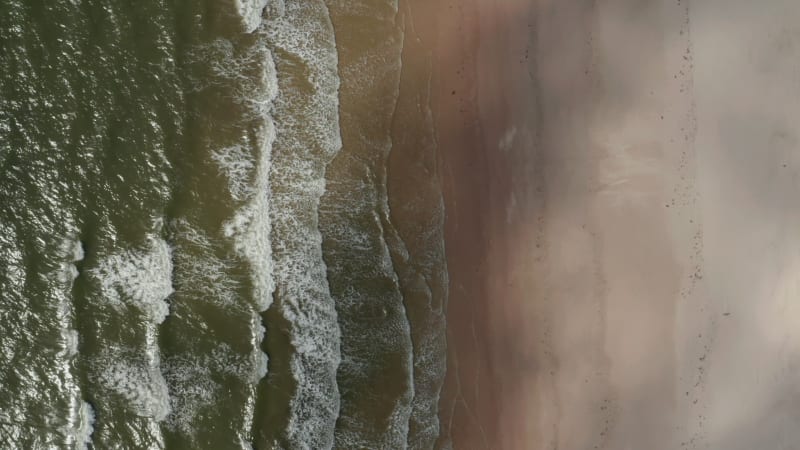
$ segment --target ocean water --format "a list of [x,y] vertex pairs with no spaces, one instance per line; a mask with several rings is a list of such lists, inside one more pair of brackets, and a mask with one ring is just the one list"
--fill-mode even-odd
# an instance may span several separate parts
[[0,448],[17,449],[371,449],[432,448],[439,433],[438,401],[445,370],[445,316],[447,277],[442,234],[444,215],[435,164],[435,131],[430,107],[420,108],[414,93],[430,89],[403,65],[408,21],[401,2],[385,0],[6,0],[0,3],[0,321]]

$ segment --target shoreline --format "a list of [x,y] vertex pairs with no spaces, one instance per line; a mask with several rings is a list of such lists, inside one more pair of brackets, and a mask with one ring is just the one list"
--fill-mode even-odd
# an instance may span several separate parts
[[518,309],[509,285],[513,244],[504,235],[512,221],[516,199],[513,195],[513,155],[535,139],[526,124],[530,117],[532,86],[528,77],[532,10],[520,11],[521,1],[504,5],[467,1],[456,6],[440,4],[434,75],[434,100],[446,214],[445,236],[450,284],[447,314],[448,368],[440,402],[441,436],[436,448],[507,448],[526,427],[520,428],[513,418],[523,418],[512,411],[520,406],[509,401],[521,387],[519,365],[522,360],[534,363],[526,353],[521,325],[510,320]]

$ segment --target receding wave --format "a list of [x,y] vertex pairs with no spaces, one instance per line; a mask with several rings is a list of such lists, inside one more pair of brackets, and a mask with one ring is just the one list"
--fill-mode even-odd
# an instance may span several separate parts
[[[270,370],[263,391],[266,401],[274,403],[265,412],[264,419],[276,421],[261,428],[260,439],[267,445],[278,445],[289,448],[330,448],[333,444],[333,431],[339,408],[339,397],[335,376],[339,361],[339,330],[335,308],[329,292],[319,230],[318,204],[325,187],[324,176],[326,164],[341,147],[338,124],[338,84],[336,51],[328,12],[322,1],[297,1],[275,2],[268,7],[263,29],[273,55],[278,76],[278,94],[272,105],[277,134],[274,145],[270,175],[272,240],[276,284],[274,309],[267,317],[267,347],[274,349],[270,354]],[[276,349],[277,336],[270,334],[270,329],[288,334],[285,349]],[[289,416],[283,417],[269,412],[279,410],[285,400]],[[280,389],[289,389],[292,396],[285,398]]]
[[321,227],[325,242],[324,248],[332,292],[335,298],[342,332],[342,359],[337,378],[343,401],[336,431],[336,448],[406,448],[414,389],[413,368],[413,347],[407,313],[388,242],[390,230],[386,183],[386,159],[392,147],[390,132],[398,91],[402,44],[402,35],[396,2],[383,1],[357,7],[346,2],[332,2],[331,9],[341,58],[339,67],[342,78],[340,98],[343,115],[341,121],[344,149],[331,164],[328,171],[328,187],[321,210]]

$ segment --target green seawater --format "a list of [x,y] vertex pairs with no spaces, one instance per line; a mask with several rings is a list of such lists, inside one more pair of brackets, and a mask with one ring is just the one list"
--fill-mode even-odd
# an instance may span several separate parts
[[[444,371],[444,302],[446,291],[441,201],[435,177],[419,175],[434,153],[432,120],[405,106],[400,92],[405,29],[402,8],[394,1],[296,0],[239,1],[165,0],[4,0],[0,8],[0,449],[174,449],[431,448],[438,433],[437,402]],[[411,125],[419,138],[407,138]]]

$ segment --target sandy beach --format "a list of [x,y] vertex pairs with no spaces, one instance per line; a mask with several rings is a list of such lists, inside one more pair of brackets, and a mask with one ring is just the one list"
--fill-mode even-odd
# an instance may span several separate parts
[[799,411],[791,381],[798,368],[796,277],[792,271],[798,261],[797,209],[798,138],[790,126],[800,112],[791,61],[799,50],[796,27],[789,22],[799,7],[775,0],[757,11],[743,2],[639,2],[634,0],[539,2],[510,1],[441,3],[434,65],[435,113],[447,213],[446,232],[450,287],[448,314],[448,371],[440,408],[444,448],[552,449],[797,448],[800,436],[790,421]]

